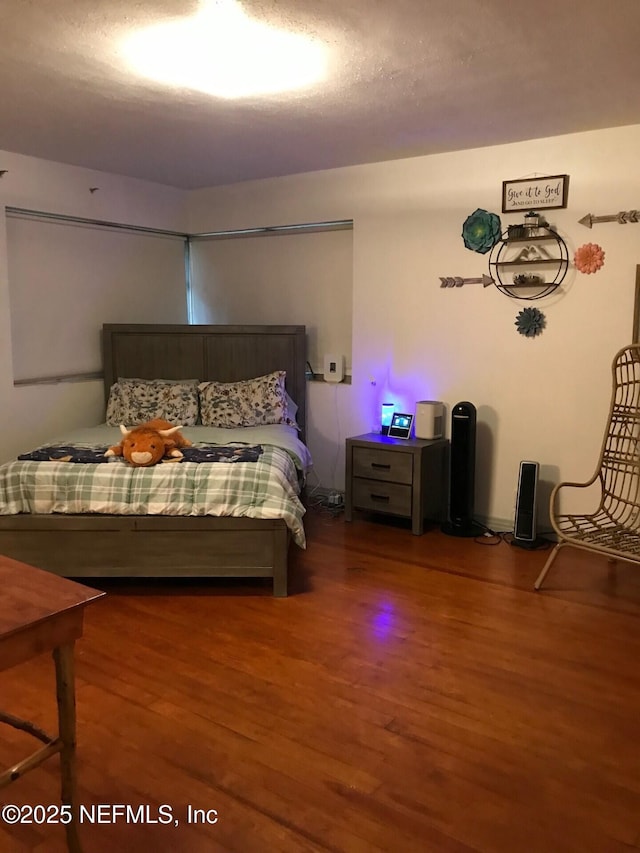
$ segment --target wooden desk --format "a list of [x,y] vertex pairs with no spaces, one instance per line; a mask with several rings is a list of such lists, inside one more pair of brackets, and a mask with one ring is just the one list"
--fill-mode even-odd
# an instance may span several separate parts
[[22,761],[0,774],[0,788],[14,781],[53,755],[60,753],[61,787],[61,803],[69,806],[73,819],[66,826],[68,848],[73,853],[82,853],[77,828],[77,806],[76,802],[74,644],[82,635],[84,607],[102,597],[104,593],[0,555],[0,671],[10,668],[42,653],[51,651],[55,662],[58,721],[58,735],[50,736],[32,724],[0,711],[0,721],[27,732],[42,741],[45,745]]

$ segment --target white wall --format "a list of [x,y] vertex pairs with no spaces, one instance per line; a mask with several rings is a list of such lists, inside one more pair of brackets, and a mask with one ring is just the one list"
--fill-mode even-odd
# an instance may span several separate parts
[[[327,487],[344,485],[344,437],[370,430],[377,421],[380,401],[388,397],[412,410],[416,399],[441,399],[449,408],[461,399],[473,402],[478,410],[476,515],[492,522],[511,522],[519,460],[539,460],[545,493],[557,479],[586,479],[593,473],[610,396],[610,361],[617,350],[631,341],[636,263],[640,263],[640,225],[600,224],[589,230],[577,222],[585,213],[607,214],[640,206],[640,175],[637,168],[640,125],[475,150],[312,173],[192,192],[189,199],[191,232],[352,218],[354,222],[353,317],[353,385],[334,387],[315,382],[309,385],[309,442],[320,478]],[[605,267],[593,276],[570,269],[563,285],[551,296],[531,304],[508,298],[493,287],[439,288],[440,275],[476,276],[488,272],[488,257],[465,249],[460,235],[463,221],[477,206],[500,214],[504,227],[522,221],[522,214],[501,214],[502,182],[532,175],[570,174],[568,207],[545,214],[568,243],[570,254],[586,242],[598,242],[606,251]],[[521,308],[533,304],[545,313],[548,327],[539,338],[527,339],[516,332],[514,321]]]
[[[0,169],[9,170],[0,180],[0,434],[2,438],[0,461],[6,461],[69,428],[97,423],[104,419],[103,381],[95,381],[14,388],[13,379],[5,207],[10,206],[68,215],[183,231],[186,227],[186,193],[172,188],[0,151]],[[96,265],[109,264],[110,257],[95,257]],[[93,194],[89,187],[99,187]]]

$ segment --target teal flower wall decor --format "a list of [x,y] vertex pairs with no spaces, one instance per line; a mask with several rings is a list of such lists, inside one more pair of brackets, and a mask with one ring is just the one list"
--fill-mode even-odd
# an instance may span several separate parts
[[490,251],[501,237],[501,222],[498,215],[482,209],[477,209],[468,216],[463,225],[462,234],[465,246],[469,249],[484,254]]
[[539,310],[535,308],[529,307],[520,311],[516,318],[515,324],[519,333],[527,337],[534,337],[540,334],[544,328],[546,322],[545,315]]

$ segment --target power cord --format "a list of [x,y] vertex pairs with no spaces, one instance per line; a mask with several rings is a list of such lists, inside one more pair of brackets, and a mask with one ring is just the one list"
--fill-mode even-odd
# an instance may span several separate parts
[[484,534],[480,537],[475,537],[474,542],[481,545],[498,545],[502,542],[512,546],[531,551],[547,550],[553,543],[546,539],[539,537],[532,541],[517,539],[512,531],[506,532],[496,532],[487,528]]
[[516,538],[513,531],[503,532],[495,531],[480,522],[474,520],[474,524],[476,524],[484,530],[481,536],[474,537],[473,541],[477,544],[485,546],[493,546],[498,545],[504,542],[509,545],[531,551],[546,550],[553,544],[551,541],[542,537],[537,537],[532,541],[524,540]]
[[479,522],[473,522],[484,529],[483,535],[474,538],[474,542],[484,546],[493,546],[501,544],[503,534],[494,531],[487,526]]
[[327,494],[319,495],[308,500],[308,504],[315,509],[318,509],[335,517],[339,516],[345,508],[343,495],[335,490]]
[[327,512],[333,516],[337,516],[344,511],[344,496],[337,490],[326,491],[323,486],[314,470],[310,472],[318,481],[311,490],[305,492],[305,501],[308,506]]

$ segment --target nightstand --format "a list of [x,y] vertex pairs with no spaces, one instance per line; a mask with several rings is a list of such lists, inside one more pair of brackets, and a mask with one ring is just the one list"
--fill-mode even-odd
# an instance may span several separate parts
[[399,439],[375,433],[370,433],[346,439],[346,477],[345,520],[351,522],[354,510],[363,510],[411,519],[412,534],[419,535],[423,534],[425,518],[442,521],[445,516],[448,470],[448,440]]

